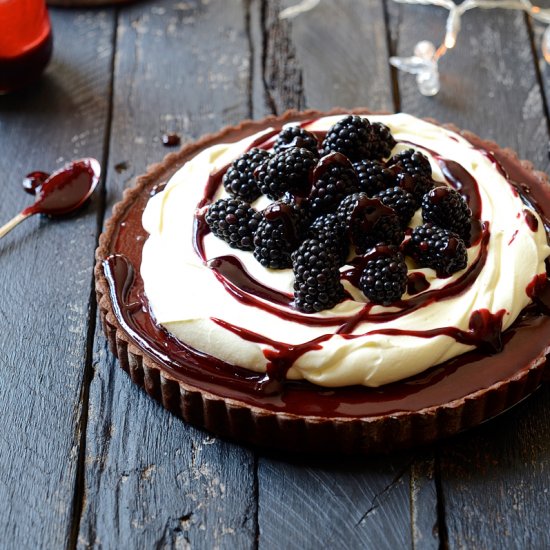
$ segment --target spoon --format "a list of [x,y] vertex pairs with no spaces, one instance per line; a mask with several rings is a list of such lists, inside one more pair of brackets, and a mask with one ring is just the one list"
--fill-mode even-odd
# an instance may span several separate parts
[[36,198],[34,204],[26,208],[19,214],[0,228],[0,238],[4,236],[22,221],[35,214],[45,214],[51,216],[62,216],[74,211],[81,207],[94,191],[98,183],[101,172],[100,163],[94,158],[85,158],[69,163],[46,178],[40,186],[36,188]]

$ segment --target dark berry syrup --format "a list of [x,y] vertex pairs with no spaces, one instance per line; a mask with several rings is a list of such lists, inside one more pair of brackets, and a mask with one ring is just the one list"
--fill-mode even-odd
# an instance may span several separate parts
[[39,171],[33,171],[25,176],[22,182],[22,186],[24,190],[28,193],[32,195],[36,195],[43,184],[49,178],[50,174],[45,172]]
[[90,197],[98,183],[101,171],[99,162],[91,157],[69,163],[51,175],[36,188],[36,198],[34,204],[23,210],[21,214],[25,216],[36,214],[45,214],[51,216],[59,216],[68,214],[78,209]]
[[93,192],[98,183],[101,170],[97,160],[90,158],[86,158],[68,164],[48,177],[46,173],[40,172],[33,172],[27,176],[23,182],[24,190],[35,193],[35,202],[0,228],[0,238],[4,236],[22,221],[35,214],[44,214],[50,216],[62,216],[74,212],[83,205]]

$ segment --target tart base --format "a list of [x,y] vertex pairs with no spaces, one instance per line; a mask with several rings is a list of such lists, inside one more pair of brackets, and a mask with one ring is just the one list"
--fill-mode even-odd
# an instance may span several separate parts
[[[309,111],[301,112],[289,111],[280,117],[269,117],[260,121],[246,121],[238,126],[226,128],[168,155],[162,163],[152,166],[146,174],[138,178],[135,187],[125,191],[122,201],[115,205],[112,218],[108,221],[96,252],[96,291],[102,323],[111,349],[132,380],[166,408],[189,423],[218,435],[244,443],[295,452],[348,453],[371,453],[392,450],[430,442],[470,428],[503,412],[535,391],[545,375],[546,357],[550,350],[550,319],[545,320],[544,327],[539,329],[543,342],[538,350],[519,368],[484,387],[472,383],[472,391],[446,402],[392,410],[383,414],[346,416],[341,414],[326,415],[298,413],[255,404],[201,387],[197,381],[174,372],[150,356],[122,326],[115,314],[108,284],[103,268],[103,262],[111,253],[120,253],[117,242],[120,224],[131,210],[145,201],[153,187],[164,182],[190,158],[206,147],[221,141],[231,141],[269,126],[278,126],[290,120],[306,120],[334,114],[354,113],[369,114],[367,109],[335,109],[329,112]],[[476,145],[499,155],[525,174],[533,184],[550,189],[547,176],[535,171],[530,163],[519,160],[513,151],[501,149],[495,144],[452,126],[444,126],[460,134]],[[140,250],[132,250],[140,257]]]

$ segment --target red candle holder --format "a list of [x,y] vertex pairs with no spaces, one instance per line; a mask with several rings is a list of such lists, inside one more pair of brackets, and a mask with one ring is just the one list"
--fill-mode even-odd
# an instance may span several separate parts
[[49,17],[44,0],[0,0],[0,93],[6,93],[23,88],[33,83],[40,75],[48,63],[51,57],[53,42]]

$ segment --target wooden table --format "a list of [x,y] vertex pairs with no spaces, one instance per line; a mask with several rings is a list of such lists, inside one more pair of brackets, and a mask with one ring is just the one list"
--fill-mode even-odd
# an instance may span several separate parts
[[311,13],[289,22],[278,20],[279,0],[159,0],[100,10],[51,10],[55,36],[54,59],[40,83],[24,93],[0,98],[0,163],[2,179],[1,219],[6,221],[30,202],[20,185],[23,174],[35,169],[50,170],[75,157],[96,156],[104,167],[103,187],[79,216],[61,221],[34,218],[1,241],[0,350],[0,548],[373,548],[550,548],[550,387],[543,387],[529,400],[485,426],[429,447],[374,458],[306,459],[261,452],[223,441],[182,423],[133,385],[109,352],[98,322],[93,286],[94,251],[102,225],[122,193],[149,164],[161,160],[167,152],[160,139],[164,131],[179,133],[185,142],[245,118],[283,112],[287,108],[354,106],[403,111],[454,123],[513,148],[541,169],[548,169],[548,67],[539,57],[540,29],[518,12],[471,12],[465,16],[457,48],[442,61],[442,92],[431,100],[418,95],[413,77],[394,73],[388,65],[389,54],[409,55],[420,38],[441,41],[446,13],[438,8],[402,6],[375,0],[325,0]]

